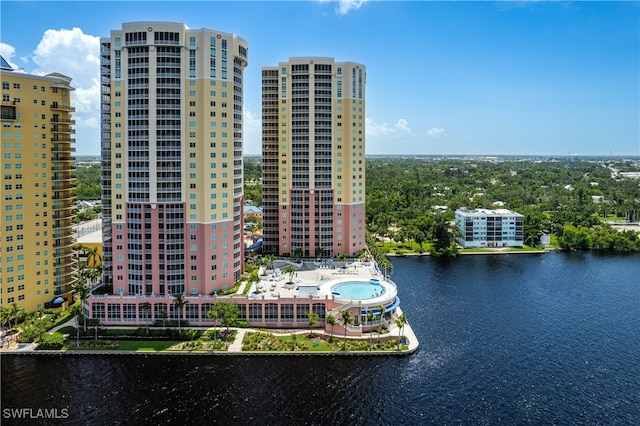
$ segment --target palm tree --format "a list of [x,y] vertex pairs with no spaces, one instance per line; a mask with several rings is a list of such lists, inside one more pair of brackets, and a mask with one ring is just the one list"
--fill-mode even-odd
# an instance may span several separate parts
[[9,307],[5,306],[0,309],[0,323],[3,327],[6,323],[7,324],[11,325],[11,315]]
[[299,262],[301,257],[303,256],[304,252],[301,247],[296,247],[298,248],[295,248],[293,253],[296,259],[296,262]]
[[181,332],[181,324],[183,316],[183,308],[188,302],[184,297],[184,293],[179,293],[174,295],[174,304],[178,310],[179,312],[178,324],[179,336]]
[[267,263],[267,261],[265,256],[258,256],[255,260],[256,265],[259,267],[264,266],[266,269]]
[[353,319],[350,314],[348,310],[345,310],[340,312],[342,317],[342,321],[344,326],[344,343],[343,350],[346,351],[346,344],[347,330],[347,326],[353,323]]
[[92,268],[89,268],[86,262],[79,262],[79,267],[77,273],[79,277],[80,278],[84,279],[85,283],[87,283],[91,280],[92,274]]
[[216,324],[219,318],[221,305],[220,307],[220,303],[213,304],[207,313],[207,317],[214,320],[214,340],[213,347],[215,350],[215,347],[217,339],[217,331]]
[[369,351],[373,350],[372,349],[372,342],[373,328],[372,323],[375,318],[375,314],[370,310],[371,311],[368,311],[366,315],[366,319],[369,324],[370,328],[370,342]]
[[168,318],[167,312],[166,311],[162,311],[158,313],[163,323],[163,328],[167,329],[166,328],[166,321]]
[[402,339],[402,332],[404,327],[407,322],[407,320],[405,314],[403,314],[396,318],[395,322],[398,327],[399,331],[398,348],[398,350],[400,350],[400,346]]
[[291,265],[287,265],[283,270],[284,273],[289,275],[289,279],[288,283],[293,283],[293,276],[296,271],[297,271],[296,267],[295,267]]
[[72,305],[71,310],[72,315],[76,317],[76,347],[79,347],[79,330],[80,326],[79,321],[79,317],[81,313],[82,309],[82,305],[80,304],[74,303],[76,304]]
[[92,267],[96,267],[102,260],[102,257],[97,246],[93,247],[86,247],[87,264],[92,265]]
[[346,267],[346,260],[348,259],[348,255],[345,253],[339,253],[337,256],[338,261],[343,263],[343,267]]
[[[150,313],[151,309],[151,305],[149,302],[145,302],[140,305],[140,310],[146,313]],[[146,333],[148,336],[149,332],[149,322],[151,318],[149,316],[149,318],[146,323]]]
[[[16,302],[13,302],[9,307],[9,315],[10,321],[15,319],[14,325],[16,325],[18,320],[18,316],[22,310]],[[12,325],[9,321],[10,329],[12,329]]]
[[[81,302],[80,306],[81,312],[84,305],[84,301],[87,299],[90,294],[90,290],[87,284],[87,279],[85,275],[83,275],[81,270],[77,279],[73,285],[73,290]],[[86,318],[83,314],[83,330],[87,331],[86,330]]]
[[318,319],[318,314],[315,312],[307,312],[308,322],[308,324],[310,328],[310,334],[313,339],[313,327],[317,321]]
[[91,268],[88,272],[87,276],[89,280],[90,283],[94,283],[96,280],[102,276],[102,269],[101,264],[98,264],[98,265]]
[[87,256],[87,255],[89,248],[83,244],[81,243],[76,243],[73,248],[78,251],[81,252],[83,257]]
[[380,314],[380,318],[381,324],[384,324],[384,317],[385,309],[383,305],[378,305],[375,307],[379,310]]
[[325,252],[325,250],[321,247],[319,246],[315,248],[315,253],[318,258],[322,258],[324,256]]
[[336,317],[329,313],[326,318],[325,320],[327,324],[331,325],[331,329],[330,342],[334,341],[333,340],[333,331],[334,327],[337,322],[337,321]]
[[380,344],[380,338],[383,330],[382,327],[379,326],[375,328],[375,330],[378,335],[378,344]]
[[267,254],[265,257],[265,259],[267,263],[267,269],[273,270],[274,264],[274,260],[275,262],[276,258],[274,254]]

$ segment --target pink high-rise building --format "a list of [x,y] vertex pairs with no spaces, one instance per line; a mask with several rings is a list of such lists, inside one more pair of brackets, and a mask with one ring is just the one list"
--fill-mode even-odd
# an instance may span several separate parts
[[308,257],[321,256],[333,257],[343,253],[349,256],[358,255],[365,247],[365,94],[366,70],[363,65],[351,62],[335,62],[333,58],[319,57],[295,57],[271,67],[262,67],[263,157],[263,200],[264,252],[282,255]]
[[243,158],[242,141],[243,71],[247,64],[247,43],[239,36],[209,29],[193,30],[181,23],[151,22],[134,22],[124,24],[101,41],[103,237],[103,260],[105,285],[113,285],[113,293],[125,295],[205,295],[233,284],[243,273],[242,211],[243,197]]

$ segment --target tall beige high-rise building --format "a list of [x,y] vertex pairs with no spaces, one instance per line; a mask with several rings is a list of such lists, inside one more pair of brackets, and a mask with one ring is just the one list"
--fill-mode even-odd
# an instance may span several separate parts
[[57,73],[39,76],[13,70],[5,60],[0,57],[0,78],[2,85],[1,119],[2,123],[2,141],[0,148],[2,163],[0,209],[0,306],[4,307],[15,303],[27,312],[59,305],[63,301],[72,301],[72,286],[76,278],[77,267],[73,247],[73,217],[75,178],[73,125],[71,99],[71,78]]
[[353,257],[365,248],[365,95],[366,71],[364,65],[351,62],[335,62],[333,58],[321,57],[294,57],[275,66],[262,68],[262,89],[263,135],[262,139],[264,252],[282,255],[310,257],[319,256],[336,256],[343,253]]
[[[246,41],[236,35],[210,29],[190,29],[182,23],[160,22],[133,22],[124,24],[101,41],[102,127],[103,253],[104,281],[116,294],[145,296],[206,295],[233,285],[243,272],[243,155],[242,142],[243,72],[248,62],[248,47]],[[104,306],[96,302],[93,315],[102,319],[105,315],[120,318],[121,313],[104,313]]]

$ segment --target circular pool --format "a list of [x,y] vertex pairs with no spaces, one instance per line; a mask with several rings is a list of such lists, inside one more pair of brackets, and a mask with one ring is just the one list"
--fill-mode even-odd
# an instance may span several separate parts
[[363,281],[347,281],[332,286],[331,290],[332,294],[344,299],[369,299],[377,297],[383,294],[386,289],[378,283],[374,283]]

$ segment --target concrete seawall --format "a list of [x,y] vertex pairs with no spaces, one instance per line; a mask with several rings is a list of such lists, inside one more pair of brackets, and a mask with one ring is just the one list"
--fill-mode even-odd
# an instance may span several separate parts
[[[419,347],[419,343],[410,325],[406,323],[403,334],[409,342],[408,350],[398,351],[279,351],[242,351],[242,340],[246,331],[258,331],[253,329],[239,329],[235,340],[230,346],[228,351],[139,351],[105,350],[40,350],[33,348],[33,345],[18,349],[5,349],[1,351],[2,356],[13,355],[44,355],[48,356],[85,355],[107,355],[111,356],[124,355],[163,355],[174,356],[185,355],[190,356],[194,355],[199,356],[406,356],[415,353]],[[369,337],[363,337],[356,340],[365,340]]]

